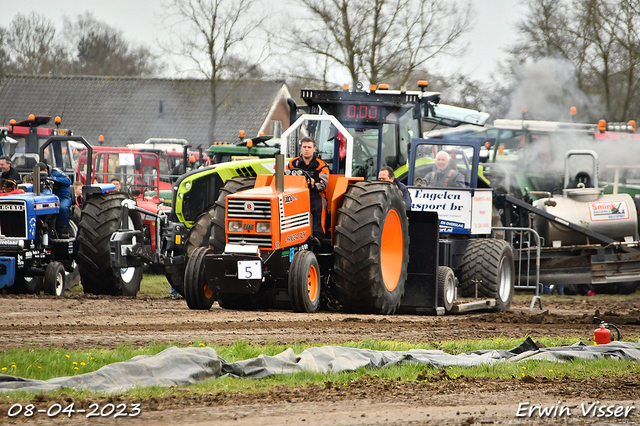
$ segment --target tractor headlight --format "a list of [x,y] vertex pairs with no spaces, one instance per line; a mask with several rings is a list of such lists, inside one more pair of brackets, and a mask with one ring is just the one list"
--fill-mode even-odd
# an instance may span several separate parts
[[259,233],[270,233],[271,229],[270,228],[270,222],[257,222],[256,225],[256,232]]
[[241,232],[243,227],[242,221],[229,221],[228,226],[228,231],[231,232]]

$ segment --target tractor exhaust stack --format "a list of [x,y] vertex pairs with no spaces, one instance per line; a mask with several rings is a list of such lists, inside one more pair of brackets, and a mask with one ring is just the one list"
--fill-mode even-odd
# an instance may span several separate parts
[[276,192],[280,193],[284,192],[284,154],[277,154],[275,157],[275,186]]

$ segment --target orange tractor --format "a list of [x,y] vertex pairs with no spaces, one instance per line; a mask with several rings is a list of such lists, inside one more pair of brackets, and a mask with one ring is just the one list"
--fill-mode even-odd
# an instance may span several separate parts
[[[440,100],[437,94],[423,92],[375,91],[367,92],[303,90],[302,95],[312,114],[303,114],[282,136],[281,148],[290,157],[297,155],[297,141],[304,135],[314,135],[317,145],[317,155],[326,162],[330,172],[326,191],[327,209],[327,239],[319,242],[313,237],[307,176],[303,170],[284,170],[284,155],[276,157],[276,174],[235,178],[227,181],[210,213],[212,226],[208,246],[195,248],[187,260],[184,282],[185,298],[190,309],[209,309],[216,299],[221,307],[229,309],[263,309],[271,307],[289,307],[298,312],[312,312],[321,309],[380,314],[399,312],[440,314],[485,309],[500,311],[509,309],[513,294],[515,273],[512,248],[507,241],[490,238],[492,189],[479,186],[479,146],[445,143],[420,151],[413,148],[422,141],[412,137],[422,135],[423,110],[441,111],[433,106]],[[415,174],[433,163],[435,154],[442,148],[454,152],[467,181],[467,188],[410,188],[412,203],[408,212],[401,192],[395,183],[375,180],[381,167],[390,166],[411,185]],[[430,199],[446,199],[448,203],[424,203]],[[443,117],[433,114],[432,118],[443,121]]]
[[[400,192],[389,183],[373,181],[347,175],[330,175],[326,193],[328,205],[331,240],[324,241],[320,246],[309,240],[312,235],[309,191],[307,178],[301,170],[290,170],[286,176],[283,171],[284,155],[276,156],[276,175],[257,175],[254,188],[226,196],[226,209],[220,208],[214,214],[212,245],[224,252],[217,254],[210,248],[198,247],[189,259],[185,275],[185,297],[191,309],[209,309],[216,298],[224,308],[241,309],[264,308],[274,305],[283,292],[288,295],[288,301],[296,312],[314,312],[320,308],[324,289],[330,286],[335,296],[323,298],[326,302],[350,311],[390,314],[398,309],[403,294],[409,256],[406,207]],[[343,135],[349,133],[336,122]],[[349,134],[348,146],[353,142]]]

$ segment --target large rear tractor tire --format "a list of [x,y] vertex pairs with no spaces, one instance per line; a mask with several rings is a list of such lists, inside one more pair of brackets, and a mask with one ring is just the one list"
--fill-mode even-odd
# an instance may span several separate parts
[[320,305],[320,295],[321,283],[319,266],[316,258],[313,252],[304,250],[295,253],[289,270],[288,281],[288,290],[290,302],[294,311],[308,313],[316,312]]
[[[120,228],[120,221],[122,209],[121,202],[130,198],[127,194],[120,192],[111,192],[106,194],[92,195],[85,203],[80,222],[77,239],[78,245],[78,251],[77,262],[79,266],[81,281],[85,293],[135,296],[138,292],[142,275],[142,266],[113,270],[110,265],[110,252],[109,243],[112,234]],[[138,230],[142,230],[142,220],[139,212],[129,210],[129,224]]]
[[203,264],[204,258],[208,253],[212,253],[211,249],[204,247],[197,247],[192,253],[186,266],[184,284],[184,296],[189,308],[197,310],[209,310],[215,300],[215,294],[208,285],[205,277]]
[[514,292],[515,279],[514,256],[512,248],[507,241],[496,239],[477,239],[469,242],[462,259],[461,270],[461,283],[460,288],[462,295],[467,297],[475,295],[475,285],[478,284],[478,296],[496,300],[496,306],[494,310],[498,312],[505,311],[510,308]]
[[437,274],[438,294],[438,307],[444,307],[446,314],[452,310],[455,299],[456,278],[452,269],[446,266],[438,266]]
[[65,285],[66,273],[63,265],[59,262],[51,262],[47,267],[45,271],[44,280],[44,290],[45,294],[57,296],[63,296],[65,289]]
[[409,248],[408,223],[405,204],[401,193],[396,186],[385,182],[364,182],[356,182],[347,189],[342,207],[338,211],[337,223],[335,231],[335,253],[334,270],[336,274],[336,289],[339,303],[349,312],[384,314],[392,314],[398,309],[404,292],[409,256]]
[[225,222],[226,199],[227,195],[253,188],[255,185],[255,178],[240,177],[236,177],[227,181],[220,191],[218,198],[213,207],[199,216],[194,223],[187,236],[184,248],[185,264],[193,251],[198,247],[209,247],[210,237],[214,237],[214,241],[211,248],[217,253],[221,253],[224,249],[226,239],[225,236]]

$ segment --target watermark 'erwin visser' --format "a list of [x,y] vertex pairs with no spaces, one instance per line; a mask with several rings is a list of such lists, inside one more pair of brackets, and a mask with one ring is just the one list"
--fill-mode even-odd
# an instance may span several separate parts
[[528,402],[519,403],[516,417],[526,417],[530,418],[534,417],[545,418],[580,416],[584,417],[607,418],[627,418],[636,407],[633,403],[627,406],[613,404],[613,405],[602,404],[598,401],[590,403],[582,403],[579,407],[563,405],[560,400],[556,405],[547,406],[537,405],[532,405]]

